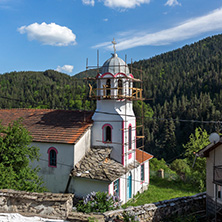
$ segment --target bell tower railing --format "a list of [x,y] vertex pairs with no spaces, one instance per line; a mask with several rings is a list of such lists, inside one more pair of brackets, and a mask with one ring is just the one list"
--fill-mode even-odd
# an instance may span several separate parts
[[[90,91],[89,92],[89,97],[96,100],[107,99],[115,99],[113,100],[120,99],[138,100],[144,100],[142,96],[142,93],[143,89],[131,87],[129,87],[130,92],[131,91],[130,95],[125,95],[125,93],[123,93],[124,89],[123,87],[107,88],[106,84],[105,86],[104,84],[102,88],[93,88],[91,84],[89,84]],[[117,93],[116,95],[111,93],[109,93],[107,96],[107,90],[111,90],[109,91],[112,92],[116,91],[117,92],[122,92],[122,94]],[[102,92],[102,95],[98,95],[100,94],[97,92]]]

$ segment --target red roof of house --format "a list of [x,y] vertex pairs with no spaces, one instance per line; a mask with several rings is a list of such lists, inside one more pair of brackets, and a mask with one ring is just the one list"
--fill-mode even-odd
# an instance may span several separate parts
[[140,163],[142,163],[148,160],[153,158],[153,155],[150,154],[146,152],[139,149],[136,149],[136,160]]
[[33,141],[38,142],[48,142],[75,144],[81,137],[86,130],[92,125],[91,117],[93,113],[88,111],[78,111],[62,110],[40,109],[0,109],[0,119],[3,125],[7,125],[11,122],[20,118],[23,118],[22,123],[31,134],[33,138]]

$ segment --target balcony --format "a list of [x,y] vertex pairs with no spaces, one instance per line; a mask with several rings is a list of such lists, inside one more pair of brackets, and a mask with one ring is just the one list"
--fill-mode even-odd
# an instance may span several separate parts
[[[142,93],[143,89],[131,87],[126,89],[122,87],[112,88],[107,88],[106,84],[105,86],[104,84],[102,88],[93,88],[91,84],[89,84],[90,89],[89,96],[90,98],[98,100],[107,99],[111,99],[115,100],[120,99],[139,100],[144,100],[142,97]],[[127,91],[129,92],[124,92]]]

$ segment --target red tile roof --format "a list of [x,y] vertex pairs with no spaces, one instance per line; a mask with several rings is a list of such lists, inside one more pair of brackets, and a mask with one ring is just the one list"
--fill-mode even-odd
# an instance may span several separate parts
[[140,163],[142,163],[148,160],[153,158],[153,155],[150,154],[141,150],[137,149],[136,150],[136,160]]
[[33,141],[38,142],[48,142],[63,143],[74,144],[80,139],[83,134],[92,124],[91,115],[92,117],[93,112],[85,111],[78,111],[60,110],[38,109],[0,109],[0,120],[2,120],[2,124],[6,126],[11,122],[20,118],[23,118],[22,122],[23,124],[31,134],[33,138]]

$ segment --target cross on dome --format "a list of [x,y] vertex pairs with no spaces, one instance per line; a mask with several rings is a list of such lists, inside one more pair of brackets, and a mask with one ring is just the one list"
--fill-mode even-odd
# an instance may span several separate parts
[[116,53],[116,46],[114,46],[118,43],[114,40],[116,39],[114,37],[112,42],[111,43],[113,44],[114,52],[114,56]]

